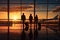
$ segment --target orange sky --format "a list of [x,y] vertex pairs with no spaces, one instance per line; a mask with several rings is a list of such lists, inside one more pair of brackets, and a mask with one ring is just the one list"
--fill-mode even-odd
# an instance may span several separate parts
[[[21,15],[22,15],[21,12],[14,12],[10,12],[10,16],[9,14],[10,18],[11,19],[15,19],[13,18],[20,19],[21,19]],[[45,19],[46,17],[46,12],[39,12],[35,13],[37,14],[39,19]],[[7,12],[0,12],[1,14],[0,15],[0,19],[7,19]],[[27,20],[29,17],[30,13],[33,15],[34,15],[33,12],[22,12],[23,13],[25,13]],[[54,16],[53,12],[49,12],[48,18],[52,18],[57,15],[56,14],[56,12]]]
[[[10,16],[9,14],[10,18],[11,19],[15,19],[13,18],[20,19],[21,19],[21,16],[23,12],[24,14],[25,13],[27,19],[28,19],[30,14],[34,15],[34,11],[33,13],[34,9],[34,6],[32,5],[25,6],[27,5],[20,6],[18,5],[19,6],[13,5],[15,6],[11,5],[10,10],[10,14],[9,12]],[[7,15],[7,7],[5,6],[6,7],[2,6],[1,5],[0,12],[0,19],[7,19],[8,18]],[[46,19],[46,16],[47,12],[45,11],[36,11],[36,15],[37,14],[39,19]],[[51,11],[49,11],[48,14],[48,18],[52,18],[58,14],[56,12],[52,12],[53,10]],[[36,5],[39,6],[37,7],[36,6],[36,10],[41,10],[39,9],[43,10],[46,10],[46,6],[44,9],[44,6],[41,5],[41,6]],[[56,9],[59,8],[57,7],[55,8],[53,9],[55,10]],[[21,14],[21,7],[22,8],[22,12]],[[59,7],[60,8],[60,5]],[[41,7],[39,8],[38,7]]]

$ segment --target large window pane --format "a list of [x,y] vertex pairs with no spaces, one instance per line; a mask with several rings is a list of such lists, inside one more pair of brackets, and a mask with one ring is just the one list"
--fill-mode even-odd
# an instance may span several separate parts
[[[57,37],[59,34],[57,35],[57,31],[59,33],[59,29],[60,27],[58,27],[58,21],[60,21],[58,18],[60,18],[60,0],[9,0],[9,21],[12,24],[9,26],[9,38],[10,38],[10,40],[20,40],[21,39],[21,34],[23,37],[24,35],[22,35],[22,33],[23,31],[22,30],[23,30],[23,23],[21,24],[22,21],[21,21],[21,15],[24,13],[25,16],[26,16],[26,19],[29,19],[30,14],[32,14],[33,17],[33,20],[34,20],[34,13],[35,13],[35,16],[38,15],[38,23],[37,24],[35,23],[35,25],[33,24],[35,22],[33,21],[32,25],[28,24],[29,25],[29,29],[30,29],[30,27],[32,27],[32,31],[34,36],[33,37],[35,37],[34,32],[35,32],[35,30],[33,30],[35,26],[38,29],[38,23],[40,22],[41,23],[41,30],[38,30],[38,33],[37,34],[38,34],[38,36],[36,36],[36,38],[35,38],[36,40],[47,40],[48,37],[48,40],[52,39],[51,40],[55,40],[57,38],[58,39],[58,37]],[[8,37],[7,32],[8,32],[7,28],[8,29],[8,24],[7,24],[7,21],[8,21],[8,9],[7,8],[8,8],[8,5],[7,5],[8,0],[0,0],[0,40],[4,40],[4,39],[7,40]],[[29,32],[30,32],[30,30],[28,30],[28,31],[24,30],[25,33],[27,35],[24,38],[26,38],[26,40],[31,40],[29,39]],[[34,10],[34,1],[35,1],[35,10]],[[24,23],[24,28],[26,27],[25,23]],[[25,22],[28,22],[29,23],[29,20],[27,20]],[[34,38],[31,38],[34,39]],[[49,3],[47,4],[47,3]],[[34,11],[36,11],[34,12]],[[48,2],[47,1],[48,1]],[[5,25],[6,24],[6,25]],[[6,25],[7,25],[7,26]],[[40,26],[40,25],[39,25]],[[56,35],[57,35],[57,36]],[[37,38],[37,39],[36,39]]]
[[60,3],[60,0],[48,0],[48,3]]
[[14,4],[19,3],[22,1],[18,0],[10,0],[10,3],[16,3]]
[[48,1],[46,0],[36,0],[36,3],[46,3]]
[[3,39],[7,40],[7,36],[8,28],[8,22],[7,24],[8,19],[7,10],[7,4],[0,4],[0,40],[5,40]]
[[36,14],[37,14],[39,19],[46,19],[47,8],[45,7],[47,7],[46,4],[36,4]]
[[0,3],[7,3],[7,0],[0,0]]
[[33,3],[33,0],[22,0],[22,3],[28,3],[26,4],[30,3]]
[[[60,15],[59,13],[60,9],[59,11],[60,6],[59,8],[60,4],[48,4],[48,8],[49,14],[48,16],[52,18],[56,16],[56,15]],[[51,15],[50,16],[50,14],[51,14]]]

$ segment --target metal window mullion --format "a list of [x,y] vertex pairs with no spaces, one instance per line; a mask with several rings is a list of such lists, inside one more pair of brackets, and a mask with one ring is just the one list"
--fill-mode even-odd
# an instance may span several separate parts
[[[47,3],[50,4],[60,4],[60,3]],[[9,3],[12,4],[22,4],[20,3]],[[36,3],[39,4],[47,4],[45,3]],[[0,3],[1,4],[8,4],[6,3]],[[25,4],[30,4],[30,3],[22,3]],[[32,4],[34,3],[31,3],[31,5]]]
[[[34,21],[35,19],[35,1],[37,0],[34,0]],[[34,31],[35,29],[35,20],[34,22]]]
[[[35,31],[35,6],[36,5],[35,2],[36,2],[36,0],[34,0],[34,31]],[[35,37],[34,40],[35,40]],[[34,34],[35,34],[35,33]],[[35,36],[35,35],[34,35]]]
[[7,4],[8,8],[7,7],[8,11],[8,36],[7,40],[9,40],[9,0],[7,0]]
[[[47,30],[48,24],[46,24],[46,30],[47,40],[48,40],[48,28]],[[47,1],[47,12],[46,19],[48,19],[48,0]]]
[[[21,15],[22,13],[22,0],[21,1]],[[23,23],[23,32],[24,30],[24,21]]]

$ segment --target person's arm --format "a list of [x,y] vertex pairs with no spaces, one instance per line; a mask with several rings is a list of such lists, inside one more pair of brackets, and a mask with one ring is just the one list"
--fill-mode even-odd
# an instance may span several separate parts
[[26,17],[25,15],[25,19],[26,21]]
[[22,21],[22,17],[21,15],[21,19]]

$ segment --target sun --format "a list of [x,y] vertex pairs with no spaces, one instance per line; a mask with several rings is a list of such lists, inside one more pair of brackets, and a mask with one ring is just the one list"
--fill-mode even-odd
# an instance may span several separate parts
[[14,20],[17,20],[16,16],[15,18],[14,16]]
[[17,16],[14,16],[13,19],[15,22],[17,20]]

